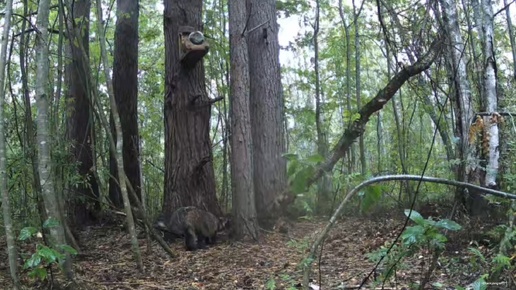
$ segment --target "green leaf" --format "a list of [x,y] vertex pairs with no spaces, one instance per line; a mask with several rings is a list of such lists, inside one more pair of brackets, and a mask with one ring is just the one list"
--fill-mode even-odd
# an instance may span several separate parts
[[471,248],[468,249],[470,253],[471,253],[475,256],[479,258],[480,258],[481,261],[485,263],[486,261],[486,260],[483,254],[476,248],[469,247]]
[[34,278],[36,278],[40,280],[46,280],[48,274],[45,268],[41,267],[39,267],[34,269],[29,273],[29,277]]
[[34,227],[24,227],[26,228],[22,228],[20,232],[18,240],[19,239],[20,241],[24,241],[29,239],[37,233],[39,231]]
[[23,268],[26,269],[32,268],[36,267],[40,265],[42,260],[40,255],[34,253],[29,259],[25,261]]
[[293,177],[298,170],[299,170],[300,164],[297,160],[293,160],[289,162],[288,169],[287,173],[288,177]]
[[72,247],[68,245],[61,245],[60,247],[62,251],[67,252],[72,255],[77,255],[78,252]]
[[50,218],[46,220],[43,225],[43,228],[47,229],[55,227],[59,225],[60,224],[58,220],[54,218]]
[[308,162],[314,164],[319,164],[319,163],[324,161],[325,160],[323,156],[318,154],[314,154],[316,155],[309,156],[307,159]]
[[299,194],[305,192],[307,189],[307,184],[308,180],[313,174],[313,167],[309,166],[307,167],[306,167],[301,170],[296,174],[292,183],[292,190],[295,194]]
[[290,161],[299,160],[299,158],[298,154],[292,153],[286,153],[282,155],[283,157],[287,159],[287,161]]
[[382,190],[382,186],[370,186],[365,188],[361,194],[363,198],[361,205],[361,209],[364,211],[368,211],[371,207],[379,202],[382,196],[383,191]]
[[486,290],[487,288],[487,284],[484,279],[482,277],[477,280],[471,285],[474,290]]
[[266,283],[266,289],[271,290],[275,290],[276,288],[276,283],[274,279],[275,278],[270,278]]
[[403,243],[407,246],[409,246],[413,244],[417,244],[422,238],[425,232],[425,228],[419,225],[415,226],[407,227],[405,231],[403,233],[401,237],[403,241]]
[[55,250],[45,246],[38,250],[38,252],[37,253],[49,263],[53,263],[62,258],[63,256]]
[[424,224],[424,220],[425,220],[421,215],[421,214],[414,210],[410,211],[410,209],[406,209],[404,213],[408,217],[413,221],[420,225]]
[[461,225],[451,220],[445,219],[444,219],[435,223],[435,226],[441,228],[442,228],[453,231],[457,231],[462,229]]

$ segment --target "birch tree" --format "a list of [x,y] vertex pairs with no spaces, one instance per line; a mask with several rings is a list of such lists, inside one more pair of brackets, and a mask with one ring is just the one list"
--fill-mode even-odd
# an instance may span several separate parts
[[491,0],[482,0],[480,7],[481,10],[479,14],[482,16],[482,41],[483,59],[482,63],[484,68],[483,77],[483,103],[485,107],[485,111],[491,115],[484,118],[484,123],[486,134],[484,138],[488,141],[487,156],[487,162],[484,186],[490,188],[494,188],[498,187],[497,181],[499,166],[499,136],[498,123],[500,120],[500,116],[497,112],[498,108],[497,83],[496,76],[496,67],[494,51],[493,9]]
[[[458,19],[456,3],[451,0],[442,0],[440,1],[444,25],[448,40],[447,52],[449,56],[452,76],[455,92],[453,97],[456,120],[456,134],[460,139],[457,148],[458,152],[457,156],[461,162],[457,169],[457,176],[459,181],[470,182],[476,179],[477,163],[474,157],[473,147],[469,146],[469,137],[470,123],[473,117],[472,96],[471,87],[468,78],[466,67],[466,58],[464,54],[465,47],[460,30]],[[476,196],[469,194],[468,199],[471,206]],[[463,193],[458,193],[457,198],[462,198]]]
[[15,290],[20,287],[20,282],[18,276],[18,267],[17,260],[18,256],[16,247],[15,238],[11,216],[11,210],[9,194],[7,184],[7,174],[6,172],[7,162],[4,121],[5,77],[5,71],[7,55],[7,50],[10,28],[10,23],[12,12],[12,0],[7,0],[5,10],[4,24],[2,33],[0,57],[0,142],[0,187],[2,198],[2,206],[8,257],[11,278],[13,282]]

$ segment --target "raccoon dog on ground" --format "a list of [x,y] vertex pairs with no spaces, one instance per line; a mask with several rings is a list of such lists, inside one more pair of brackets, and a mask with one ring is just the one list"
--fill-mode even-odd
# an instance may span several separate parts
[[187,207],[182,207],[178,209],[172,214],[167,221],[162,214],[154,225],[155,228],[168,233],[175,237],[180,237],[184,236],[186,249],[190,251],[194,251],[199,248],[204,248],[206,244],[214,244],[216,239],[217,232],[223,229],[225,225],[222,220],[221,220],[211,213],[192,206]]

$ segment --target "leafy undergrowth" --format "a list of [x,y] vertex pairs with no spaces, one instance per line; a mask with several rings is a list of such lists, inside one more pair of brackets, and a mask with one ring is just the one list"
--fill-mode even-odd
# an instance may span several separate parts
[[[215,247],[188,253],[180,241],[171,245],[172,249],[179,254],[178,258],[170,259],[156,242],[152,242],[149,252],[146,239],[139,239],[140,247],[144,261],[144,273],[139,272],[133,259],[128,236],[118,228],[91,228],[80,233],[81,253],[75,260],[75,270],[77,283],[87,289],[296,289],[301,283],[302,274],[300,265],[308,253],[311,242],[315,239],[326,223],[305,221],[292,224],[288,234],[276,232],[264,232],[260,243],[231,243],[227,241],[219,241]],[[346,218],[338,223],[330,233],[324,245],[321,258],[314,262],[312,276],[314,285],[322,285],[324,289],[344,289],[358,286],[375,266],[366,256],[381,246],[392,242],[402,228],[404,222],[403,218],[387,218],[379,221],[362,218]],[[474,281],[481,274],[470,261],[472,256],[467,248],[472,245],[463,235],[453,236],[452,247],[442,255],[427,289],[436,289],[437,284],[442,289],[453,289],[459,285],[466,285]],[[383,285],[392,289],[402,289],[420,281],[432,254],[422,252],[409,258],[399,265],[394,278]],[[10,281],[6,254],[3,250],[0,254],[0,285],[9,285]],[[22,252],[30,252],[34,247],[26,244],[21,246]],[[5,248],[5,239],[1,238],[0,248]],[[368,282],[363,289],[371,289],[372,282]],[[478,248],[486,253],[488,248]],[[30,289],[39,288],[32,284]],[[25,278],[28,273],[21,273]],[[24,279],[24,284],[30,283]],[[375,286],[381,288],[381,284]]]

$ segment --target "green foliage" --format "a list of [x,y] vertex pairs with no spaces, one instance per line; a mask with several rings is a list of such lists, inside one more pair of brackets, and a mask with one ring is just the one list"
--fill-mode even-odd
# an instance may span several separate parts
[[[25,259],[23,269],[28,270],[28,276],[31,278],[42,281],[46,280],[48,276],[48,270],[54,265],[61,265],[65,259],[67,254],[76,255],[77,251],[73,248],[67,245],[55,245],[52,247],[37,242],[35,251],[29,258]],[[41,234],[35,227],[25,227],[20,232],[18,239],[21,241],[40,240]],[[43,227],[45,229],[50,229],[59,225],[59,222],[54,219],[49,219],[44,222]]]
[[403,259],[416,254],[421,250],[425,250],[437,257],[444,249],[447,238],[440,231],[444,230],[455,231],[459,231],[462,227],[454,221],[444,219],[439,221],[435,221],[430,218],[426,219],[416,211],[407,209],[404,214],[413,221],[416,225],[407,227],[401,236],[401,240],[399,244],[394,245],[388,254],[389,247],[386,245],[368,255],[369,259],[376,263],[383,257],[385,257],[382,263],[382,269],[380,277],[380,281],[390,278],[394,274],[394,270],[404,266]]
[[280,276],[280,280],[282,281],[281,285],[277,285],[276,279],[273,277],[269,278],[266,283],[265,287],[270,290],[281,289],[293,290],[298,289],[296,286],[297,282],[291,275],[287,274],[281,274]]
[[384,190],[383,186],[379,185],[375,185],[377,186],[368,186],[358,193],[358,195],[361,199],[361,211],[367,211],[369,210],[380,201]]
[[301,253],[307,252],[305,251],[310,248],[310,242],[307,238],[300,240],[296,240],[292,239],[287,242],[287,245],[290,247],[294,248]]

